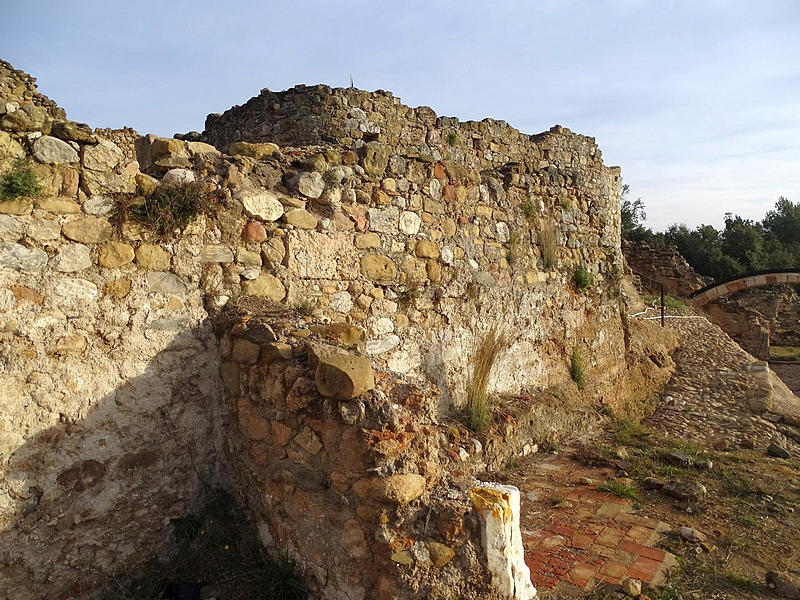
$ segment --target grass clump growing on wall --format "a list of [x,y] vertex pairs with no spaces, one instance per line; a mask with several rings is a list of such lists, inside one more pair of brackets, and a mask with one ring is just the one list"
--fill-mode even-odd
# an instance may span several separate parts
[[536,216],[538,211],[537,206],[533,199],[528,199],[523,205],[522,210],[524,215],[527,219],[531,219]]
[[43,191],[43,187],[39,181],[30,164],[24,160],[20,159],[15,161],[10,170],[0,176],[0,201],[12,201],[18,198],[39,196]]
[[458,140],[458,134],[454,131],[450,131],[447,135],[447,141],[448,145],[452,147],[456,145]]
[[556,266],[557,260],[556,231],[552,228],[545,228],[538,232],[538,239],[542,257],[543,265],[546,270],[552,269]]
[[123,201],[118,213],[122,220],[129,218],[146,225],[152,229],[157,236],[163,237],[175,230],[184,228],[201,214],[212,212],[215,207],[211,196],[201,183],[194,182],[189,183],[175,183],[159,185],[150,197],[144,198],[138,197],[132,202]]
[[578,266],[575,270],[573,279],[578,290],[584,291],[591,287],[594,281],[592,274],[587,270],[585,266]]
[[575,348],[572,353],[570,361],[570,375],[572,379],[577,385],[579,389],[583,388],[585,381],[585,368],[582,354],[578,348]]
[[491,420],[489,401],[487,389],[491,371],[498,358],[507,347],[508,343],[506,336],[491,328],[477,346],[473,360],[473,368],[472,377],[467,388],[466,416],[469,428],[475,432],[481,432],[487,428]]

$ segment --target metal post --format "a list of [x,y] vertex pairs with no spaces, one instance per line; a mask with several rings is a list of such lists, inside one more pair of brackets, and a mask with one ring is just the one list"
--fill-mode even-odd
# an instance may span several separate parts
[[660,284],[661,306],[661,326],[665,328],[665,318],[664,295],[664,285],[662,281]]

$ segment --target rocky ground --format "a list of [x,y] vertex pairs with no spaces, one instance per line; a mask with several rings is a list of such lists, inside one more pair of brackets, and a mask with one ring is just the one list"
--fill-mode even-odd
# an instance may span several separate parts
[[[590,445],[558,448],[529,457],[524,464],[512,465],[503,475],[521,488],[523,499],[522,527],[526,558],[542,598],[556,600],[571,598],[612,598],[636,592],[640,582],[644,589],[642,598],[669,600],[794,598],[792,586],[767,585],[766,573],[776,570],[789,580],[800,581],[800,451],[797,415],[800,403],[785,386],[713,324],[702,318],[668,319],[668,327],[678,334],[681,345],[675,353],[676,370],[653,414],[640,424],[610,417],[605,436]],[[796,391],[799,371],[782,365],[777,369]]]

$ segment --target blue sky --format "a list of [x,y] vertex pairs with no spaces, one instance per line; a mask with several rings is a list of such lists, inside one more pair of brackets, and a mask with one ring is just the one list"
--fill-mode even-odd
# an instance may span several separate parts
[[132,126],[141,133],[169,134],[202,129],[206,115],[242,103],[265,87],[278,91],[299,83],[347,86],[351,73],[358,88],[391,90],[409,106],[430,105],[439,114],[467,119],[502,118],[526,133],[538,133],[557,123],[598,139],[606,164],[620,165],[633,197],[645,200],[649,226],[660,229],[674,222],[721,224],[725,211],[759,220],[781,195],[800,202],[800,1],[729,1],[559,0],[529,1],[301,1],[186,2],[38,1],[0,0],[0,57],[39,78],[40,90],[66,108],[70,118],[97,126]]

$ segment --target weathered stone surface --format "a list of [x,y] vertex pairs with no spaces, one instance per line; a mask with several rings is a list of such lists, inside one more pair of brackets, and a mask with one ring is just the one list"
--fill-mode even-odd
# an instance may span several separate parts
[[426,481],[423,476],[416,474],[397,474],[384,478],[373,477],[360,479],[353,486],[353,492],[357,499],[364,501],[384,502],[403,506],[419,498],[425,492]]
[[364,330],[360,327],[345,323],[331,323],[326,325],[312,325],[311,331],[323,338],[333,341],[338,346],[344,346],[348,348],[355,346],[362,347],[366,344],[366,335]]
[[377,234],[373,233],[357,234],[355,240],[355,244],[356,248],[361,249],[380,248],[381,244],[380,238]]
[[278,278],[268,273],[262,273],[259,277],[251,281],[245,282],[244,287],[244,293],[248,295],[265,297],[274,302],[280,302],[286,297],[286,290],[284,286]]
[[519,490],[512,486],[492,484],[484,484],[470,490],[470,498],[481,519],[483,530],[481,536],[488,568],[493,577],[493,585],[503,596],[520,600],[532,600],[536,595],[536,590],[531,583],[529,570],[525,562],[520,529],[520,501]]
[[394,280],[397,274],[397,268],[394,262],[386,256],[373,254],[368,254],[361,258],[361,269],[363,274],[371,280],[376,282],[383,283],[390,282]]
[[325,183],[322,176],[319,172],[314,171],[312,172],[302,172],[292,178],[289,182],[289,186],[293,189],[297,191],[305,197],[315,199],[320,197],[325,187]]
[[421,223],[421,218],[414,212],[405,211],[400,214],[399,223],[399,230],[408,235],[416,235],[419,231]]
[[18,241],[25,233],[25,226],[21,221],[10,216],[0,214],[0,241]]
[[171,264],[171,255],[163,248],[157,244],[145,243],[137,247],[135,251],[136,261],[142,268],[153,271],[169,271]]
[[151,139],[149,148],[151,160],[156,161],[165,158],[174,157],[185,158],[189,155],[186,151],[186,145],[184,141],[175,138],[155,137]]
[[382,176],[388,164],[390,152],[390,148],[377,142],[371,142],[366,145],[364,152],[363,163],[364,169],[369,175]]
[[82,165],[87,169],[104,172],[113,170],[122,162],[124,155],[118,146],[112,142],[107,140],[100,140],[95,146],[86,145],[83,149]]
[[270,222],[275,221],[281,217],[284,213],[284,207],[273,192],[262,190],[260,191],[250,191],[242,192],[239,196],[245,211],[249,216],[254,217]]
[[81,212],[81,206],[74,200],[70,198],[56,197],[46,197],[35,200],[35,204],[36,208],[57,214],[77,214]]
[[172,168],[161,178],[161,184],[167,185],[172,184],[185,184],[194,182],[196,180],[196,176],[194,172],[187,168]]
[[242,233],[242,238],[246,241],[262,242],[267,239],[267,231],[261,223],[254,221],[250,221],[244,226]]
[[61,225],[58,219],[36,218],[30,222],[27,233],[28,236],[37,241],[41,242],[58,239],[61,234]]
[[153,271],[146,274],[146,282],[147,286],[150,291],[165,294],[181,294],[186,293],[188,289],[186,283],[179,277],[173,273],[161,271]]
[[81,206],[82,210],[87,214],[99,216],[106,216],[111,214],[114,210],[116,206],[116,202],[111,198],[100,196],[92,196],[85,201]]
[[370,224],[370,230],[382,233],[393,234],[398,231],[398,225],[400,214],[400,210],[394,207],[383,209],[370,209],[368,213]]
[[426,544],[432,562],[435,567],[440,568],[447,564],[455,555],[454,550],[448,546],[439,542],[428,540]]
[[436,243],[426,240],[420,240],[416,245],[415,252],[418,257],[425,258],[438,258],[440,253],[438,246]]
[[221,154],[221,152],[215,147],[213,145],[202,142],[195,141],[191,141],[186,143],[186,147],[189,152],[193,155],[198,154]]
[[82,187],[88,196],[122,194],[130,194],[136,191],[136,179],[132,173],[125,172],[121,173],[94,171],[85,168],[82,174]]
[[284,218],[288,224],[292,225],[301,229],[314,229],[317,225],[317,219],[314,215],[303,209],[298,208],[290,210],[285,213]]
[[0,214],[15,215],[29,215],[33,208],[33,200],[29,198],[18,198],[10,201],[4,201],[0,202]]
[[228,154],[246,156],[259,160],[271,156],[280,148],[274,143],[252,143],[239,141],[231,144],[228,149]]
[[110,223],[105,219],[94,217],[83,217],[65,224],[62,228],[62,232],[64,236],[74,241],[86,244],[96,244],[101,243],[111,237],[112,229]]
[[370,362],[366,358],[345,353],[317,354],[317,365],[315,373],[315,382],[318,390],[323,396],[341,400],[347,400],[358,396],[374,388],[375,384],[373,371]]
[[13,242],[0,243],[0,267],[9,268],[15,270],[29,272],[39,271],[47,265],[48,259],[47,253],[41,250],[34,248],[28,248],[20,244]]
[[202,263],[229,263],[233,262],[233,254],[229,246],[221,244],[216,244],[212,245],[205,245],[201,250],[198,261]]
[[4,131],[0,130],[0,171],[12,165],[15,160],[25,157],[25,151],[20,144],[11,137],[10,134]]
[[90,257],[90,248],[82,244],[65,244],[60,250],[53,260],[52,265],[56,271],[65,272],[73,272],[82,270],[91,267],[93,264]]
[[66,141],[72,141],[80,143],[96,143],[97,139],[88,125],[71,121],[56,121],[52,123],[51,131],[51,135]]
[[[356,278],[359,272],[358,265],[358,255],[352,244],[345,238],[341,236],[332,237],[324,234],[309,230],[294,230],[287,236],[288,262],[289,271],[300,277],[314,279],[328,279],[339,278],[347,280]],[[278,253],[283,258],[283,246]]]
[[67,143],[57,138],[49,136],[42,136],[35,141],[33,145],[33,153],[35,158],[40,162],[46,164],[64,164],[77,163],[79,159],[77,151]]
[[111,241],[100,247],[98,257],[99,266],[106,268],[116,268],[133,261],[135,255],[134,250],[130,245],[121,242]]
[[397,348],[401,342],[399,336],[392,334],[380,340],[369,340],[366,345],[366,353],[371,356],[383,354]]

